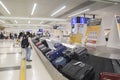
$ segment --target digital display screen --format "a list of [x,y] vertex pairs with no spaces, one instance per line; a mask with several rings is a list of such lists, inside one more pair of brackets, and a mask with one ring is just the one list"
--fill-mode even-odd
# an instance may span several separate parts
[[74,17],[73,19],[72,17],[71,24],[72,26],[76,24],[76,23],[87,24],[87,21],[91,19],[90,18],[80,17]]
[[72,18],[71,23],[73,25],[75,25],[77,22],[77,17],[73,17],[75,18]]
[[88,18],[80,17],[80,23],[83,24],[87,24],[88,20],[90,20],[90,18]]

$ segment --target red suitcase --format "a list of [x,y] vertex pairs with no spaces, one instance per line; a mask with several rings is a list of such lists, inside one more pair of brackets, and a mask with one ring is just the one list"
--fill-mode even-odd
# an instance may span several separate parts
[[116,73],[114,73],[104,72],[100,74],[100,80],[120,80],[120,74]]
[[36,45],[37,46],[41,45],[42,43],[41,42],[37,42]]

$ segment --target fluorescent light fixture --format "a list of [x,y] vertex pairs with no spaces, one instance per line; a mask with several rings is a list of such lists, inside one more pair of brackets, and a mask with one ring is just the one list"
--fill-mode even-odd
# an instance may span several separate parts
[[85,12],[89,11],[91,9],[86,9],[82,11],[71,15],[67,17],[70,17],[78,15]]
[[0,20],[0,22],[5,23],[3,20]]
[[15,20],[14,22],[17,24],[18,22]]
[[29,20],[28,23],[29,24],[32,22]]
[[35,2],[32,10],[31,15],[33,15],[37,5]]
[[65,6],[64,6],[58,10],[51,15],[52,16],[56,15],[58,13],[67,7]]
[[11,13],[10,12],[7,8],[2,2],[1,0],[0,3],[1,5],[10,16]]

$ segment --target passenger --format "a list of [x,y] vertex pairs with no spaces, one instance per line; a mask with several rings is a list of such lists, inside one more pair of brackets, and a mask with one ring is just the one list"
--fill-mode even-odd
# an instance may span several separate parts
[[29,58],[31,58],[31,50],[30,39],[32,38],[29,37],[30,35],[28,32],[27,35],[24,35],[22,40],[21,43],[21,47],[25,49],[26,51],[26,61],[33,61]]

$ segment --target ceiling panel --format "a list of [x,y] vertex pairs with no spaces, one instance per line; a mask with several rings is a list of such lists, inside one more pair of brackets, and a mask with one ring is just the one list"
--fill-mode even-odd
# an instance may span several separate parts
[[[50,15],[57,10],[63,6],[66,5],[66,8],[54,16],[53,17],[59,17],[68,18],[68,15],[78,12],[87,8],[91,8],[90,12],[91,12],[107,7],[112,5],[110,4],[95,2],[97,3],[93,2],[97,0],[2,0],[2,1],[11,13],[11,15],[7,14],[7,12],[3,9],[1,5],[0,6],[0,17],[1,15],[4,16],[18,17],[35,17],[33,18],[45,17],[45,18],[49,17],[50,18],[51,16]],[[33,7],[34,2],[35,3],[37,3],[37,6],[35,12],[34,12],[33,16],[30,15]],[[24,24],[28,23],[28,20],[17,20],[19,24]],[[42,21],[31,21],[31,24],[38,24]],[[8,22],[8,19],[6,23],[15,23],[14,20],[9,20]]]

